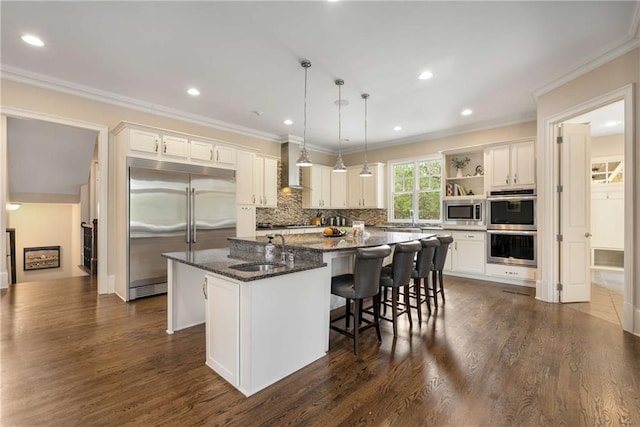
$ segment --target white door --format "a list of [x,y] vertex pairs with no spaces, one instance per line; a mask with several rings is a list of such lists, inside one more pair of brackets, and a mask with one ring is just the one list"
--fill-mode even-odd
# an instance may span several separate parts
[[577,302],[590,301],[590,148],[591,144],[590,135],[590,124],[572,124],[564,123],[561,128],[562,142],[559,148],[561,154],[560,171],[560,183],[563,187],[560,197],[560,206],[561,214],[560,233],[562,237],[560,245],[560,282],[562,286],[562,302]]

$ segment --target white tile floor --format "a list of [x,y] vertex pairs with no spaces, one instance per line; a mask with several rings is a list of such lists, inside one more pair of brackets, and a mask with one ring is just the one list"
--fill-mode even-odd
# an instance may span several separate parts
[[567,304],[568,307],[584,312],[591,315],[617,324],[621,326],[622,322],[623,288],[624,275],[623,271],[592,269],[591,302],[587,303],[575,303]]

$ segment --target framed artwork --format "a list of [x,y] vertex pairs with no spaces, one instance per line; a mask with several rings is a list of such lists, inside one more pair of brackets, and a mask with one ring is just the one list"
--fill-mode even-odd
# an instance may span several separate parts
[[54,268],[60,268],[60,246],[45,246],[43,247],[38,247],[24,248],[23,267],[24,271]]

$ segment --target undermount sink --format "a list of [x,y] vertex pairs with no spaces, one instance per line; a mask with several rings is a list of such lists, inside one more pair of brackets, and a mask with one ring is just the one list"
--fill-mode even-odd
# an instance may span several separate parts
[[272,263],[254,262],[252,263],[246,263],[234,265],[228,267],[234,269],[241,271],[252,272],[263,272],[278,271],[286,268],[285,264]]

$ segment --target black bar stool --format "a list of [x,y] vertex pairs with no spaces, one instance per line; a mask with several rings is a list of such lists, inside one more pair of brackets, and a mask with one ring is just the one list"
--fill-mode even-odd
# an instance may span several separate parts
[[[413,284],[410,288],[411,292],[411,296],[416,300],[416,305],[411,307],[417,309],[418,317],[419,321],[422,322],[422,313],[421,306],[423,302],[426,302],[429,314],[431,311],[431,307],[429,299],[429,287],[428,283],[431,270],[434,260],[434,255],[438,246],[440,246],[440,242],[436,236],[420,240],[422,247],[417,255],[414,267],[411,274],[413,280]],[[421,292],[421,287],[424,287],[424,298]]]
[[441,294],[443,305],[445,302],[445,297],[443,285],[443,268],[446,261],[449,246],[453,241],[452,236],[448,235],[438,236],[437,238],[441,244],[436,249],[434,256],[434,261],[431,269],[432,271],[432,282],[431,287],[428,292],[428,296],[434,299],[434,303],[437,307],[437,294]]
[[[391,287],[392,293],[391,303],[384,302],[385,306],[391,305],[392,311],[392,319],[381,316],[381,319],[393,322],[393,336],[397,335],[397,317],[406,313],[409,320],[410,326],[412,326],[412,321],[410,309],[409,288],[414,258],[423,245],[418,241],[411,241],[413,242],[399,243],[395,245],[392,264],[382,268],[382,273],[380,279],[380,285],[386,296],[387,289]],[[402,286],[404,293],[404,300],[403,309],[398,312],[399,298],[399,291]]]
[[[379,287],[381,271],[383,260],[392,252],[388,244],[376,247],[368,248],[357,248],[353,273],[333,277],[331,283],[331,293],[346,299],[346,311],[345,315],[332,320],[329,328],[354,339],[354,354],[359,355],[359,333],[371,327],[375,327],[379,343],[381,340],[381,335],[379,327],[379,310],[380,302]],[[373,297],[373,321],[366,319],[362,317],[362,307],[363,299]],[[353,332],[348,331],[349,323],[351,300],[354,300],[354,323]],[[340,328],[332,323],[345,317],[345,329]],[[366,325],[362,326],[363,321]]]

